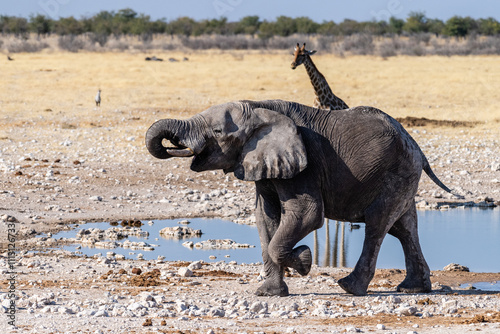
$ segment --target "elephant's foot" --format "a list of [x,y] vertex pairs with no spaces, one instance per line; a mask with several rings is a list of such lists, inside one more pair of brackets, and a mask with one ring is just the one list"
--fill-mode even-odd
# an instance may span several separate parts
[[425,293],[430,292],[432,291],[431,282],[429,278],[420,281],[416,279],[411,279],[407,277],[397,286],[397,290],[398,292],[409,293]]
[[284,297],[289,295],[288,287],[284,281],[282,280],[281,279],[279,283],[274,280],[268,279],[266,279],[264,283],[256,290],[255,294],[258,296],[277,296]]
[[310,271],[312,264],[312,256],[310,248],[308,246],[302,245],[292,250],[291,254],[287,260],[283,265],[287,267],[290,267],[296,270],[299,274],[303,276],[307,275]]
[[349,275],[339,280],[338,281],[339,286],[348,293],[350,293],[357,296],[361,296],[366,295],[367,291],[367,285],[368,284],[364,285],[354,278],[353,278],[352,274]]

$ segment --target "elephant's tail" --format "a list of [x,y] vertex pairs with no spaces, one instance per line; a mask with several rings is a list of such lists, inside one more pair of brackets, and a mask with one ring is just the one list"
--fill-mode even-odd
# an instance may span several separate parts
[[426,157],[422,153],[423,159],[423,169],[433,182],[436,184],[441,188],[447,192],[459,198],[464,198],[463,196],[458,194],[450,189],[440,181],[438,177],[436,176],[431,168],[429,163]]

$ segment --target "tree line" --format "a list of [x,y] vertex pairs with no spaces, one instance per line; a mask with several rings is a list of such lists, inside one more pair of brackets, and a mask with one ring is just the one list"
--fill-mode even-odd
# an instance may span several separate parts
[[263,39],[278,36],[286,37],[295,34],[314,34],[330,36],[349,36],[354,34],[365,33],[373,35],[409,35],[423,33],[455,37],[464,37],[470,35],[480,35],[491,36],[500,34],[500,22],[493,18],[475,19],[468,17],[454,16],[445,21],[428,18],[423,12],[412,12],[405,20],[392,17],[387,21],[358,21],[347,19],[339,23],[328,21],[318,23],[307,17],[292,18],[285,16],[279,16],[273,21],[262,20],[257,16],[247,16],[236,22],[230,22],[224,17],[217,19],[208,19],[197,21],[188,17],[182,17],[169,21],[165,19],[153,20],[148,15],[140,14],[129,8],[116,11],[102,11],[91,17],[84,17],[77,19],[72,16],[55,20],[41,14],[32,16],[28,18],[0,15],[0,33],[5,34],[12,34],[23,36],[33,33],[40,35],[47,35],[54,34],[62,36],[89,33],[105,36],[169,34],[173,36],[230,35],[256,35]]

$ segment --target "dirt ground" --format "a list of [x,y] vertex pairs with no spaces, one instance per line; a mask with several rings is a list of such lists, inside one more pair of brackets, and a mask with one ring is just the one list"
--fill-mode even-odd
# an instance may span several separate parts
[[[146,88],[147,82],[134,83],[134,77],[149,70],[132,58],[143,59],[143,55],[58,55],[57,63],[48,54],[17,56],[15,62],[31,61],[32,65],[21,64],[6,70],[4,85],[9,88],[0,92],[0,214],[4,219],[0,222],[1,246],[5,252],[8,246],[8,216],[15,217],[16,245],[21,252],[16,254],[17,293],[21,294],[17,316],[17,328],[11,328],[2,320],[2,332],[16,333],[103,332],[226,333],[254,332],[277,333],[304,333],[345,331],[384,332],[378,324],[393,332],[444,333],[479,331],[486,333],[500,332],[500,294],[458,287],[463,283],[500,281],[500,273],[433,272],[434,293],[411,296],[395,293],[395,288],[405,275],[401,270],[378,270],[367,297],[353,297],[343,293],[335,282],[351,269],[314,267],[309,277],[304,278],[292,273],[288,280],[292,296],[283,299],[256,297],[252,294],[259,284],[259,265],[231,265],[218,262],[206,264],[191,277],[180,277],[175,270],[184,264],[156,261],[87,259],[56,250],[34,255],[30,251],[59,245],[47,233],[68,229],[71,222],[110,221],[202,217],[246,218],[253,213],[254,203],[253,185],[217,171],[197,174],[189,170],[189,160],[158,161],[149,155],[144,146],[144,132],[157,119],[171,117],[186,118],[212,104],[232,100],[233,91],[219,91],[227,82],[219,78],[217,94],[212,91],[212,82],[206,88],[190,87],[189,77],[171,87]],[[493,105],[498,101],[497,93],[485,88],[485,94],[492,94],[490,102],[447,95],[448,90],[437,92],[432,99],[442,98],[447,115],[452,115],[453,104],[469,107],[447,120],[429,112],[428,103],[417,105],[423,88],[410,86],[418,91],[407,102],[411,107],[397,108],[395,114],[422,148],[435,172],[443,182],[465,197],[461,200],[445,193],[423,175],[416,200],[420,209],[451,209],[455,206],[492,206],[500,204],[500,113]],[[101,312],[91,301],[102,299],[102,292],[127,298],[145,292],[162,296],[163,309],[171,312],[169,317],[150,305],[145,314],[112,316],[108,300],[100,305],[109,312],[109,317],[95,317],[84,312],[92,307]],[[312,101],[312,90],[294,94],[291,88],[286,92],[266,74],[256,69],[252,80],[264,79],[251,92],[251,98],[283,98],[305,103]],[[249,304],[266,302],[270,309],[260,317],[245,318],[244,310],[233,317],[227,316],[229,311],[238,313],[221,301],[237,297]],[[123,77],[113,66],[105,79],[85,62],[96,57],[120,58],[129,70]],[[198,310],[208,310],[200,316],[166,308],[180,299],[199,301]],[[142,281],[156,280],[158,285],[140,286],[131,271],[133,267],[142,268],[142,272],[171,271],[164,278],[146,277]],[[214,55],[188,55],[197,72],[210,73]],[[246,61],[259,63],[263,55],[238,57],[222,55],[221,63],[231,63],[234,72]],[[386,303],[396,309],[415,306],[417,311],[407,315],[395,312],[367,312]],[[481,65],[476,59],[470,59],[468,65],[460,58],[447,60],[461,69]],[[320,303],[329,313],[336,306],[350,316],[317,315]],[[414,59],[397,58],[394,65],[413,72]],[[53,293],[54,297],[49,304],[32,303],[29,297]],[[104,90],[102,107],[94,107],[93,100],[98,84]],[[382,97],[365,89],[365,103]],[[282,55],[271,55],[271,66],[288,59]],[[218,317],[210,308],[219,305],[227,315]],[[383,60],[366,59],[363,64],[383,66]],[[2,278],[2,299],[6,301],[7,278]],[[170,99],[154,102],[166,88]],[[152,72],[155,86],[165,73]],[[450,300],[458,303],[457,312],[449,311]],[[355,96],[355,87],[349,85],[347,96]],[[356,78],[356,87],[365,87],[361,78]],[[1,259],[7,268],[8,255],[6,251]],[[494,80],[491,72],[499,67],[492,67],[486,82]],[[53,87],[58,87],[64,94],[54,95]],[[398,97],[393,97],[386,105],[394,106]],[[83,85],[86,79],[91,82],[81,89],[71,85]],[[75,309],[74,313],[65,314],[64,307]],[[495,63],[499,58],[485,58],[488,63]],[[289,71],[286,76],[296,77],[301,74]],[[483,110],[481,114],[473,116],[475,108]],[[96,66],[102,71],[110,62]],[[122,80],[111,88],[113,78]],[[113,278],[103,278],[111,269]],[[439,58],[435,62],[448,64],[445,59]],[[143,326],[149,318],[153,326]],[[117,275],[121,268],[128,274]],[[45,307],[59,306],[57,311]],[[492,112],[483,117],[484,109]]]

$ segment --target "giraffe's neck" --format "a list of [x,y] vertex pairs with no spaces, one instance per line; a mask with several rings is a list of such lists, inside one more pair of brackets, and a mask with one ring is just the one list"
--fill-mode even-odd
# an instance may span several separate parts
[[326,109],[339,110],[348,108],[347,104],[333,93],[328,83],[323,75],[322,75],[314,64],[311,58],[307,56],[304,61],[304,65],[314,88],[315,93],[316,97],[314,103],[314,107]]

